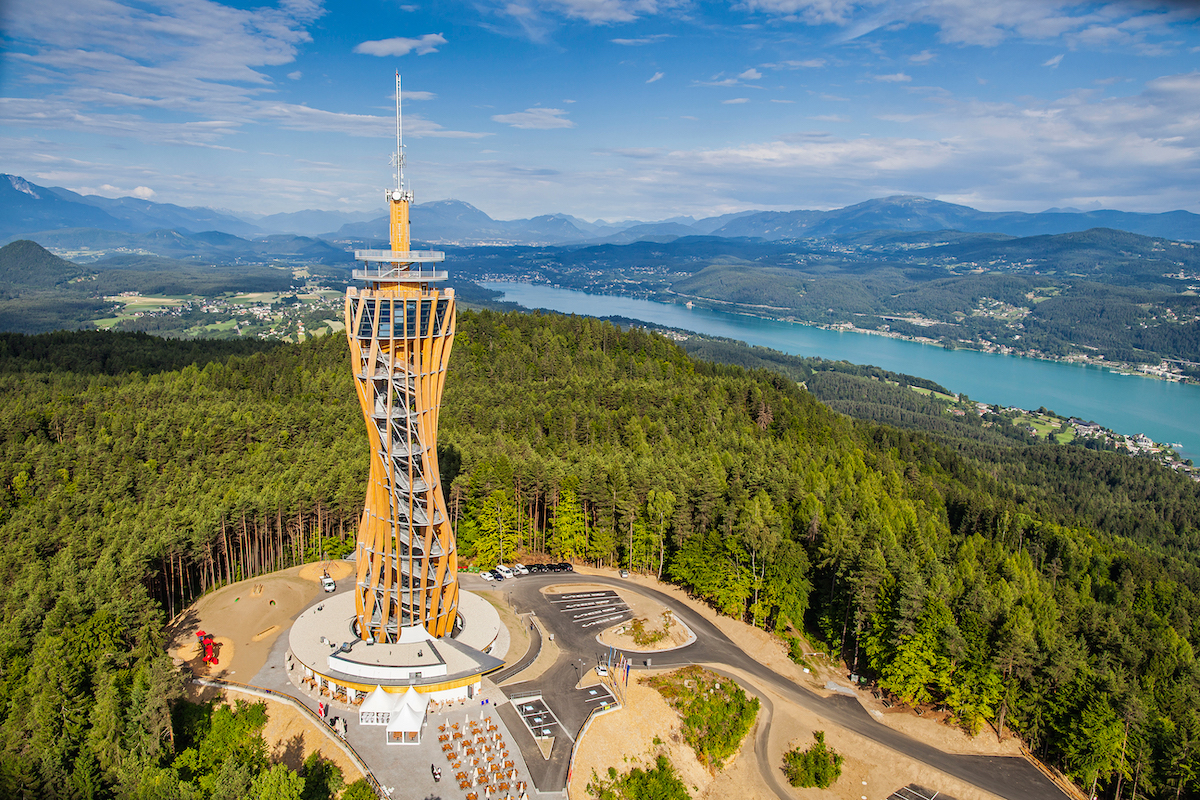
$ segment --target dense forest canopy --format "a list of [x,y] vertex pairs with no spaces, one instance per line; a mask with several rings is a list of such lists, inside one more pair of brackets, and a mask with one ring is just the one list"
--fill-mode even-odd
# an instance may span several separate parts
[[[1200,585],[1195,568],[1163,542],[1194,542],[1200,500],[1195,485],[1169,473],[1109,475],[1122,494],[1096,495],[1088,507],[1055,497],[1078,489],[1020,477],[1024,469],[1096,482],[1107,454],[1084,451],[1025,459],[1009,455],[989,467],[987,447],[966,455],[923,433],[850,420],[778,372],[696,361],[662,336],[583,318],[486,312],[461,314],[443,406],[439,461],[463,556],[485,559],[503,545],[662,574],[725,613],[772,631],[803,633],[907,703],[943,703],[967,729],[1012,728],[1041,756],[1109,795],[1194,796],[1200,791],[1200,680],[1193,649],[1200,632]],[[164,371],[120,352],[146,343],[116,336],[78,341],[105,363],[137,362],[136,371],[76,371],[48,356],[38,338],[9,338],[0,385],[0,716],[0,791],[86,796],[133,795],[150,781],[188,780],[170,710],[179,683],[161,649],[165,621],[205,588],[328,553],[345,553],[361,509],[368,460],[344,339],[324,337],[256,353],[228,355],[177,368],[178,352],[163,348]],[[1155,512],[1155,529],[1109,530],[1107,519],[1125,519],[1128,501]],[[1140,483],[1170,488],[1170,510],[1151,487],[1137,494]]]

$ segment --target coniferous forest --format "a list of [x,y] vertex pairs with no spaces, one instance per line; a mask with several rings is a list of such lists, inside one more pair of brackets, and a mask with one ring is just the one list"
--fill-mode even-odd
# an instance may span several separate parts
[[[659,574],[730,615],[779,634],[802,635],[907,703],[944,705],[958,724],[983,736],[1014,730],[1040,756],[1106,797],[1194,797],[1200,794],[1200,677],[1193,649],[1200,635],[1200,576],[1194,547],[1200,527],[1200,487],[1180,476],[1109,453],[972,440],[966,445],[837,414],[779,372],[699,362],[661,336],[575,317],[463,312],[460,319],[441,416],[439,462],[461,552],[487,566],[516,549]],[[82,331],[49,348],[44,337],[7,336],[0,344],[0,788],[5,796],[214,797],[192,781],[180,708],[180,678],[162,651],[166,621],[209,587],[351,548],[369,461],[344,338],[325,337],[257,352],[123,335]]]

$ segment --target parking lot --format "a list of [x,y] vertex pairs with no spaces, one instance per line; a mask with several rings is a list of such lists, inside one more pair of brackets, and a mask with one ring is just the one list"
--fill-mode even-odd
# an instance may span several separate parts
[[613,590],[596,590],[548,596],[548,600],[558,612],[570,618],[574,624],[587,631],[593,630],[598,633],[606,627],[633,618],[629,608]]
[[[556,737],[563,734],[573,740],[572,734],[566,730],[540,693],[529,696],[517,695],[510,700],[526,727],[534,737]],[[587,709],[584,714],[590,713],[593,707],[603,708],[616,703],[615,698],[603,684],[578,688],[570,699],[572,703],[578,702]]]
[[926,788],[916,784],[910,784],[897,790],[888,796],[887,800],[955,800],[952,797]]
[[514,699],[512,702],[526,727],[534,737],[555,737],[565,732],[558,720],[542,697],[538,695],[533,697]]
[[579,690],[583,697],[583,702],[588,706],[589,714],[592,707],[605,707],[617,703],[609,690],[603,685],[596,685],[583,688]]

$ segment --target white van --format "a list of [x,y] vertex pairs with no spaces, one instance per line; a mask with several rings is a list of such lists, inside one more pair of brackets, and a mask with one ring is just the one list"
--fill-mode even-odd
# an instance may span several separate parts
[[507,579],[513,577],[513,571],[508,567],[502,564],[498,564],[493,571],[498,573]]

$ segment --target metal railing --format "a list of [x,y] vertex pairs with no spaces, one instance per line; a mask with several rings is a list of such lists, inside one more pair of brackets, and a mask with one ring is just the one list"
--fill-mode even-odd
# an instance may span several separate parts
[[587,732],[593,720],[603,714],[618,710],[624,707],[620,702],[613,705],[603,707],[599,706],[593,706],[579,732],[572,742],[567,775],[566,784],[563,791],[565,796],[570,800],[570,785],[573,774],[579,743]]
[[442,261],[446,258],[444,251],[405,251],[383,250],[354,250],[355,259],[363,261],[394,262],[427,262]]
[[391,281],[405,283],[436,282],[448,280],[448,270],[407,270],[395,268],[387,269],[365,269],[352,271],[353,278],[357,280],[372,280]]

